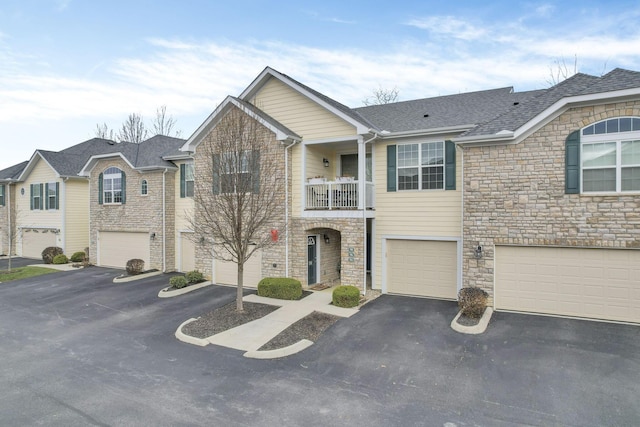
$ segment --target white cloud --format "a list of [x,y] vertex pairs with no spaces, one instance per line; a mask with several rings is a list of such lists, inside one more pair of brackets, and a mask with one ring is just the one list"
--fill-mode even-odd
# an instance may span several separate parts
[[470,22],[451,16],[432,16],[408,21],[406,25],[412,26],[421,29],[426,30],[435,35],[445,36],[465,40],[476,40],[484,37],[488,34],[485,29],[474,25]]

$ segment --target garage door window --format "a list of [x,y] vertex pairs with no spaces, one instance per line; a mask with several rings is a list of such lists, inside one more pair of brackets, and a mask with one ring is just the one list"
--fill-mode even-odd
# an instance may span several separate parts
[[582,191],[586,193],[591,192],[640,192],[640,118],[625,117],[605,120],[586,127],[582,130],[581,147],[581,156]]
[[111,167],[99,176],[99,204],[124,204],[125,202],[126,186],[125,175],[123,171],[115,167]]

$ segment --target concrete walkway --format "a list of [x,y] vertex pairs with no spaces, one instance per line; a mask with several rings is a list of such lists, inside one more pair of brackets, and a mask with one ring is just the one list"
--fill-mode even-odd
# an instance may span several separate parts
[[186,322],[181,325],[176,333],[176,337],[186,342],[201,345],[213,344],[244,351],[246,357],[259,358],[270,358],[281,357],[298,352],[312,344],[312,341],[305,340],[283,349],[268,351],[257,351],[264,345],[294,323],[315,311],[342,317],[349,317],[358,312],[358,308],[342,308],[331,305],[332,297],[331,288],[324,291],[314,292],[301,300],[293,301],[262,297],[253,294],[243,297],[244,302],[260,303],[282,307],[261,318],[201,340],[185,336],[181,331],[182,327],[195,319]]

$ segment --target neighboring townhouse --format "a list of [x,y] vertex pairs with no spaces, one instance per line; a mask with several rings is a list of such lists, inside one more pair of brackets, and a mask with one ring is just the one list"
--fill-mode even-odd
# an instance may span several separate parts
[[[363,288],[367,284],[384,292],[439,298],[454,299],[462,286],[480,286],[489,292],[497,309],[536,312],[635,322],[640,322],[640,221],[638,217],[640,159],[636,154],[640,128],[640,80],[635,72],[615,70],[601,78],[579,74],[550,89],[522,92],[506,88],[351,109],[271,68],[267,68],[236,98],[228,98],[189,139],[182,149],[195,155],[195,179],[213,179],[198,173],[198,144],[203,143],[230,106],[240,109],[270,129],[284,151],[283,165],[288,183],[285,208],[288,225],[284,241],[266,262],[263,255],[249,270],[257,274],[246,284],[253,285],[262,276],[285,275],[295,277],[307,285],[342,282]],[[204,253],[198,264],[219,282],[216,272],[222,269]]]
[[20,175],[24,169],[28,162],[26,161],[0,171],[0,255],[15,255],[16,251],[17,229],[15,224],[17,217],[15,208],[16,204],[16,184]]
[[87,233],[90,243],[90,259],[95,265],[118,268],[124,268],[128,260],[135,258],[145,260],[145,268],[171,272],[176,269],[176,175],[185,169],[164,158],[189,159],[179,148],[185,143],[182,139],[158,135],[137,144],[123,142],[114,144],[109,152],[95,152],[90,155],[80,169],[79,175],[89,179],[85,202],[88,206],[89,226]]

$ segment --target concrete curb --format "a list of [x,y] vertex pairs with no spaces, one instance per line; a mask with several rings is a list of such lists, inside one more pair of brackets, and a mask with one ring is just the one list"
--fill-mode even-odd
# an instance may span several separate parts
[[204,282],[193,285],[187,286],[181,289],[176,289],[169,291],[171,286],[166,287],[160,290],[158,294],[158,298],[168,298],[177,296],[182,295],[201,288],[212,285],[213,283],[209,281]]
[[113,279],[113,283],[124,283],[142,279],[159,275],[163,274],[163,272],[159,271],[155,271],[157,272],[152,272],[138,275],[121,277],[121,276],[116,277]]
[[54,269],[60,271],[69,271],[78,270],[85,267],[75,267],[70,263],[66,264],[32,264],[28,266],[34,267],[38,267]]
[[481,334],[485,332],[489,323],[491,317],[493,313],[493,309],[491,307],[487,307],[484,312],[482,317],[477,325],[469,326],[460,325],[457,321],[462,313],[461,311],[457,314],[451,323],[451,328],[455,331],[460,333],[469,334]]
[[243,356],[248,358],[261,359],[272,359],[284,357],[297,353],[313,345],[312,341],[306,339],[302,339],[296,343],[286,347],[278,349],[262,351],[250,351],[246,352]]
[[177,329],[175,333],[175,337],[179,340],[183,342],[195,345],[206,347],[209,343],[206,339],[202,339],[190,336],[183,333],[182,331],[182,327],[192,322],[197,320],[197,318],[191,318],[182,323]]

